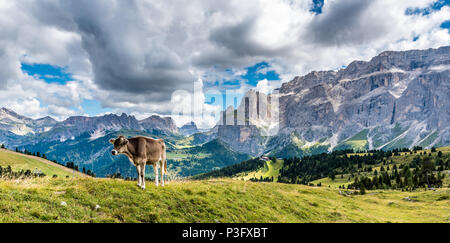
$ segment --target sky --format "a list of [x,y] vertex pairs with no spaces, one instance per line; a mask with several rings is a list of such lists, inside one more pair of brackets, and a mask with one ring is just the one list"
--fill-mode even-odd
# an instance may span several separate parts
[[154,114],[173,117],[178,127],[192,120],[202,128],[212,127],[216,123],[220,110],[230,105],[237,106],[245,93],[251,88],[267,94],[297,76],[305,75],[314,70],[338,70],[354,60],[367,60],[386,50],[402,50],[435,48],[450,44],[450,0],[257,0],[180,0],[176,1],[138,0],[79,0],[75,1],[57,0],[0,0],[0,105],[32,118],[51,116],[58,120],[77,115],[95,116],[111,113],[120,114],[124,112],[142,119]]

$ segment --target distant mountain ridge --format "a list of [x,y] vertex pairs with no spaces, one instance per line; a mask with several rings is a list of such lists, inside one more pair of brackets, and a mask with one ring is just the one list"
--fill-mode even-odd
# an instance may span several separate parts
[[109,114],[101,116],[90,117],[82,116],[72,116],[63,121],[59,122],[49,116],[38,119],[32,119],[18,114],[6,108],[0,108],[0,130],[12,133],[19,136],[30,135],[36,135],[40,139],[44,138],[48,141],[58,140],[63,141],[76,137],[84,133],[88,132],[93,134],[97,134],[102,131],[115,131],[123,129],[142,131],[146,131],[157,130],[164,133],[178,133],[178,129],[175,124],[172,118],[168,117],[161,117],[154,115],[148,118],[141,120],[137,120],[134,116],[130,116],[124,113],[120,116],[113,114]]
[[186,136],[193,135],[191,134],[199,133],[200,131],[195,123],[195,122],[192,121],[184,125],[179,129],[180,133]]
[[52,128],[57,122],[57,121],[50,117],[46,117],[38,119],[33,119],[20,115],[13,111],[6,108],[0,108],[0,130],[8,131],[13,133],[17,135],[24,135],[38,133],[46,131]]

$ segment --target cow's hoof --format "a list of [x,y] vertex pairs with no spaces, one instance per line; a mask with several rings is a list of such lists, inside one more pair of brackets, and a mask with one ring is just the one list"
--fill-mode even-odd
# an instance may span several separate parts
[[146,187],[145,186],[141,186],[141,189],[144,190],[145,190]]

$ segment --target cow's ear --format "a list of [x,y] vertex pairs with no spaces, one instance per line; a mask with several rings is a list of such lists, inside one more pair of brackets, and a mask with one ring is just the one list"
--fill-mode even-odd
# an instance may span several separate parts
[[123,144],[126,145],[130,142],[129,141],[128,139],[124,139],[124,140]]
[[111,139],[108,141],[112,144],[114,144],[115,140],[116,139]]

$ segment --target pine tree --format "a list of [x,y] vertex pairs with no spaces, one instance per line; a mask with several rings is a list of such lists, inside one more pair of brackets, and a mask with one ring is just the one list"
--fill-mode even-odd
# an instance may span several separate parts
[[361,185],[360,190],[360,194],[363,195],[366,193],[364,185]]
[[429,176],[430,172],[431,174],[435,168],[434,164],[429,157],[427,157],[423,159],[421,165],[421,171],[424,175],[425,173],[426,182],[428,186],[429,187],[430,187]]

